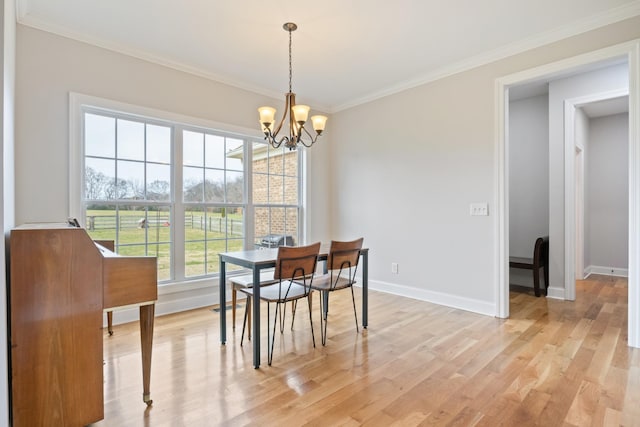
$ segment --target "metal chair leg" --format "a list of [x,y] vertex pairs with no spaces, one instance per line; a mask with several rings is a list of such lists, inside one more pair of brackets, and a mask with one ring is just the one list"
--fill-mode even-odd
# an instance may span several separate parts
[[353,288],[353,286],[350,286],[351,290],[353,307],[354,311],[355,322],[356,326],[356,331],[359,332],[358,322],[357,315],[355,300]]
[[267,304],[268,308],[268,328],[267,326],[268,334],[268,346],[270,340],[270,344],[268,354],[268,365],[271,366],[272,362],[275,338],[276,326],[278,322],[278,311],[280,303],[276,303],[276,312],[274,316],[273,332],[269,338],[270,308],[270,303]]
[[321,291],[322,293],[320,299],[319,297],[320,303],[320,307],[321,335],[322,345],[324,346],[326,345],[327,329],[327,312],[326,307],[328,299],[328,291]]
[[[247,295],[246,299],[247,299],[245,307],[245,312],[244,317],[243,326],[240,345],[242,346],[243,344],[244,334],[246,325],[248,324],[247,320],[249,317],[249,323],[250,321],[249,315],[250,309],[250,304],[251,298]],[[251,339],[250,334],[250,328],[249,330],[248,339]]]
[[315,341],[315,337],[313,325],[312,316],[312,301],[310,297],[311,296],[311,292],[307,295],[309,314],[310,325],[311,327],[312,338],[314,349],[316,346]]
[[[284,308],[279,310],[280,330],[281,333],[284,333],[284,321],[286,317],[286,303],[284,303]],[[276,310],[278,313],[278,308]],[[279,307],[279,303],[277,303],[278,305]],[[295,316],[295,311],[294,314]],[[284,315],[283,313],[284,311]]]
[[[291,330],[293,330],[294,323],[296,311],[297,309],[297,301],[299,300],[295,300],[291,302],[292,308],[292,315]],[[285,306],[286,308],[286,305]]]

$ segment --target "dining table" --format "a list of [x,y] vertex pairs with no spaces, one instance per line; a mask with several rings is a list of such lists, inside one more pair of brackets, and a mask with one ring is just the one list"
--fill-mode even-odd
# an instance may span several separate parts
[[[226,344],[227,339],[226,328],[226,286],[227,264],[232,264],[251,270],[253,277],[252,283],[260,283],[260,271],[275,267],[279,248],[261,248],[257,249],[219,253],[219,276],[220,282],[219,293],[220,338],[222,346]],[[362,326],[366,329],[368,325],[368,248],[360,249],[362,280]],[[252,339],[253,349],[253,362],[254,368],[258,369],[260,365],[260,351],[261,347],[260,338],[260,303],[253,303],[252,327],[255,332]],[[329,252],[330,244],[322,244],[318,256],[318,261],[324,262],[323,271],[327,271],[326,262]],[[254,286],[254,301],[260,301],[260,286]]]

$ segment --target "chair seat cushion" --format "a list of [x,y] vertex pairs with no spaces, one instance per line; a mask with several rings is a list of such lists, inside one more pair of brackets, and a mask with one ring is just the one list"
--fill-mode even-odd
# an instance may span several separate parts
[[311,288],[316,290],[323,291],[329,291],[343,289],[353,285],[356,281],[352,281],[345,277],[341,276],[337,279],[336,276],[331,277],[331,274],[323,274],[321,275],[315,276],[311,284]]
[[[307,296],[310,291],[310,289],[296,283],[292,283],[289,290],[289,282],[282,282],[282,286],[278,283],[268,285],[260,287],[260,299],[271,302],[278,302],[276,301],[285,302],[295,300]],[[254,296],[254,292],[253,288],[242,288],[240,291],[250,296]]]
[[[253,274],[244,274],[246,275],[232,276],[227,279],[233,286],[234,289],[247,288],[251,288],[253,285]],[[260,272],[260,282],[261,286],[279,282],[273,278],[274,274],[272,270],[264,270]]]

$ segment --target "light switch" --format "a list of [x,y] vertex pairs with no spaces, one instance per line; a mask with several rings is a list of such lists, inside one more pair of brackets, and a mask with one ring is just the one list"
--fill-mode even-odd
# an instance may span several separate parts
[[473,216],[487,216],[489,215],[488,208],[488,203],[471,203],[470,206],[470,215]]

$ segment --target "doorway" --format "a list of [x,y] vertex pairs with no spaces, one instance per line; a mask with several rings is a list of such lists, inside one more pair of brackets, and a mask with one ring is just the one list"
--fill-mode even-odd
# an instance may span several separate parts
[[[564,298],[568,300],[575,300],[575,280],[583,279],[585,275],[585,267],[587,276],[590,272],[605,274],[620,273],[611,269],[611,265],[604,266],[597,262],[594,267],[591,262],[585,263],[585,244],[590,247],[588,239],[586,239],[585,220],[585,147],[589,139],[588,133],[589,121],[593,118],[622,113],[628,113],[629,102],[628,95],[628,89],[621,89],[582,96],[565,100],[564,123],[568,124],[565,128],[565,149],[567,154],[575,150],[575,156],[565,158],[565,192],[567,196],[565,202],[566,219],[565,228],[565,260],[567,260],[565,268]],[[626,181],[609,187],[610,193],[619,192],[621,185],[628,191],[628,175],[624,177]],[[619,158],[616,162],[618,168],[631,169],[626,167],[624,160]],[[607,178],[607,174],[600,177],[599,182]],[[594,186],[601,183],[594,180]],[[627,218],[624,225],[628,229]],[[628,196],[625,201],[629,201],[632,197]],[[607,240],[606,233],[602,240]],[[606,191],[603,187],[599,193]],[[622,236],[626,242],[627,236]],[[624,255],[628,259],[628,252]],[[627,211],[629,206],[624,206]]]
[[[496,190],[497,195],[495,220],[496,224],[496,316],[504,318],[509,317],[508,268],[509,240],[509,216],[508,147],[509,89],[521,84],[553,80],[579,73],[616,62],[626,62],[628,66],[629,108],[629,302],[629,346],[640,347],[640,298],[638,272],[639,263],[637,257],[640,239],[636,230],[640,229],[640,151],[637,146],[640,142],[639,98],[640,78],[638,74],[638,56],[640,42],[634,41],[504,77],[498,80],[496,86],[496,161],[497,165]],[[567,243],[566,239],[559,238],[557,243],[562,253],[558,257],[562,262],[551,266],[560,270],[560,276],[575,278],[575,255],[570,258],[566,257],[567,247],[575,253],[576,239],[573,230],[573,240]],[[569,175],[571,184],[575,177],[575,149],[572,143],[570,153],[564,152],[564,159],[570,159],[571,170],[565,169],[564,173]],[[565,209],[561,225],[575,223],[575,209]],[[569,191],[562,193],[565,204],[576,205],[573,183]],[[551,297],[567,299],[566,289],[559,285]],[[568,269],[572,274],[566,275]],[[572,262],[564,262],[566,258]]]

